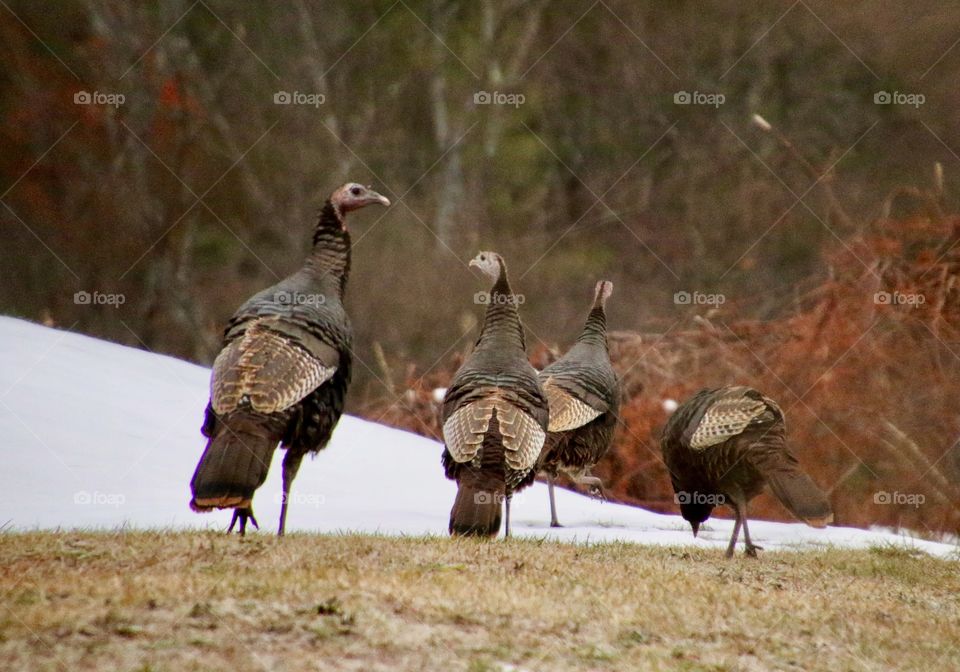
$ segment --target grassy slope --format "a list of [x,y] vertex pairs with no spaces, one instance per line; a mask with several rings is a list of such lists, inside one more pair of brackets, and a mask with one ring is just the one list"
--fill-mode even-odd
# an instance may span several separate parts
[[533,670],[599,669],[753,670],[955,669],[960,663],[960,573],[957,564],[889,549],[811,553],[762,553],[760,560],[724,560],[719,552],[609,544],[587,547],[530,541],[486,542],[440,538],[401,539],[364,536],[293,536],[280,540],[262,534],[240,539],[212,533],[0,533],[0,656],[4,669],[230,670],[427,669],[496,670],[510,664]]

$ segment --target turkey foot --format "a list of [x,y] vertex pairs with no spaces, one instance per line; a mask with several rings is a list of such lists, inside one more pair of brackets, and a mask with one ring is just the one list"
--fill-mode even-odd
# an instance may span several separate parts
[[238,532],[240,536],[245,536],[246,526],[248,519],[255,529],[259,530],[259,526],[253,514],[252,507],[246,508],[238,508],[234,509],[234,513],[230,524],[226,533],[230,534],[239,519],[239,528]]
[[758,557],[757,550],[763,550],[763,547],[757,545],[751,544],[747,544],[745,548],[745,554],[747,557],[756,558]]

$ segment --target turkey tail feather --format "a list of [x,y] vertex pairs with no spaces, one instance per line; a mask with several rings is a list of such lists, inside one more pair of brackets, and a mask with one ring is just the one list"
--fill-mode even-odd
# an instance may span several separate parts
[[272,456],[278,442],[268,431],[251,419],[240,418],[218,422],[217,432],[209,441],[191,480],[192,498],[190,508],[198,512],[208,511],[215,508],[250,508],[254,492],[266,479]]
[[467,467],[462,469],[456,497],[450,514],[449,531],[451,535],[464,536],[495,536],[499,533],[501,522],[501,503],[504,498],[504,487],[502,481],[499,486],[489,483],[484,483],[483,473],[478,469]]
[[794,516],[812,526],[821,528],[833,522],[833,513],[827,498],[810,477],[797,469],[790,470],[778,470],[773,473],[766,474],[767,480],[775,496]]

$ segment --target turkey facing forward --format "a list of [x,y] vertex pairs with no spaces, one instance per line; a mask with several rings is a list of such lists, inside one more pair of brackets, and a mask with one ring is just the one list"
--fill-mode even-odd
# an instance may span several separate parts
[[233,507],[234,513],[228,532],[239,522],[239,534],[245,534],[247,521],[258,527],[252,508],[253,495],[266,479],[272,456],[278,444],[287,450],[282,465],[283,493],[278,533],[283,536],[291,486],[305,454],[324,449],[342,413],[351,374],[352,326],[341,302],[350,269],[351,241],[344,219],[349,212],[374,204],[389,206],[391,201],[366,186],[349,182],[332,193],[322,209],[313,236],[312,251],[298,271],[247,300],[233,315],[225,330],[223,346],[213,365],[210,398],[201,432],[209,439],[191,480],[191,509],[200,512]]
[[732,557],[741,527],[744,534],[746,555],[755,557],[760,547],[753,544],[748,530],[747,503],[769,485],[774,495],[794,516],[812,526],[822,528],[833,521],[833,514],[827,498],[810,478],[800,470],[798,463],[786,446],[784,416],[776,402],[750,387],[737,386],[702,390],[679,406],[665,425],[661,439],[661,447],[683,518],[689,522],[695,537],[701,524],[709,518],[714,507],[725,504],[734,510],[736,521],[725,556]]
[[506,508],[505,536],[510,535],[510,499],[514,493],[532,482],[536,464],[544,444],[548,422],[548,403],[536,371],[527,360],[523,327],[519,317],[516,298],[508,282],[506,265],[501,256],[493,252],[480,252],[470,263],[495,283],[490,291],[483,324],[474,350],[456,373],[443,401],[442,412],[444,447],[442,462],[447,478],[457,481],[458,491],[450,514],[449,533],[455,535],[494,536],[500,531],[502,505]]

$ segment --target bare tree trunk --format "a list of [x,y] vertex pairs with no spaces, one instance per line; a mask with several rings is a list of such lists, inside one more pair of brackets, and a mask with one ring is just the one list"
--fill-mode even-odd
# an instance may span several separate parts
[[457,9],[452,3],[445,8],[443,0],[436,0],[432,14],[432,29],[438,37],[432,44],[434,66],[430,89],[435,142],[438,151],[445,154],[442,162],[434,221],[434,227],[440,247],[454,247],[456,226],[455,216],[464,198],[464,177],[462,167],[462,146],[459,141],[463,133],[462,121],[452,122],[447,97],[447,76],[444,64],[446,53],[445,42],[450,18]]

